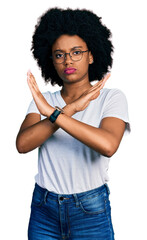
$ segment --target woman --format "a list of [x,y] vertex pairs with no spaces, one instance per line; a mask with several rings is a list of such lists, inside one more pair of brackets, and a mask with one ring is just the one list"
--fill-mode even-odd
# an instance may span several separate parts
[[[39,147],[38,167],[38,171],[31,207],[31,213],[28,232],[29,240],[68,239],[102,239],[107,240],[114,239],[114,233],[111,218],[111,211],[109,199],[108,177],[107,173],[109,160],[112,155],[117,151],[125,130],[128,130],[128,117],[127,102],[123,93],[117,89],[103,89],[105,83],[110,76],[109,69],[112,65],[112,57],[113,47],[110,38],[111,34],[109,29],[101,23],[101,19],[91,12],[86,10],[64,10],[55,8],[49,10],[40,17],[33,36],[32,48],[34,57],[41,69],[44,78],[46,82],[51,81],[52,85],[57,84],[62,87],[61,91],[41,93],[39,89],[32,73],[28,70],[27,79],[34,100],[30,104],[27,114],[18,134],[16,143],[19,153],[26,153],[38,147]],[[95,85],[90,84],[95,80],[99,80]]]

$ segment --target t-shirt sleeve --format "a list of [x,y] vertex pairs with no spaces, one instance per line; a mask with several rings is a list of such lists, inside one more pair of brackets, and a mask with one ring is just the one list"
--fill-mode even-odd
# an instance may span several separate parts
[[[34,100],[32,100],[27,110],[26,115],[30,114],[31,113],[35,113],[40,114],[40,117],[41,115],[41,120],[45,119],[46,117],[42,115],[40,113],[38,109]],[[47,101],[48,102],[50,102],[49,93],[49,92],[45,93],[42,93],[45,98]]]
[[106,99],[103,113],[102,118],[102,119],[108,117],[114,117],[118,118],[122,120],[126,123],[126,127],[125,131],[127,134],[127,132],[129,133],[131,129],[130,128],[130,124],[128,110],[128,105],[126,97],[124,93],[118,89],[112,89],[107,95]]
[[32,100],[28,108],[26,115],[28,115],[30,113],[35,113],[40,114],[39,110],[38,109],[34,100]]

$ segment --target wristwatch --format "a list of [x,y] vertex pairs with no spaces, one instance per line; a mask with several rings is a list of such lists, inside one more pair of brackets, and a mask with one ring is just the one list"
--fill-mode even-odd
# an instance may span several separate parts
[[54,123],[59,115],[59,114],[64,113],[64,110],[61,108],[57,106],[55,106],[55,110],[51,115],[49,118],[49,120],[53,123]]

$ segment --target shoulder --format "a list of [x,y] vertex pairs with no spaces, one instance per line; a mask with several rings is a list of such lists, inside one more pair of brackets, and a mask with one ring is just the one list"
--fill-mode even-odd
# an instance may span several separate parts
[[48,102],[49,102],[55,98],[56,98],[57,95],[59,95],[59,91],[52,92],[50,91],[45,91],[47,92],[42,92],[42,94],[47,101]]
[[103,91],[101,93],[101,102],[104,110],[106,113],[106,111],[110,113],[111,112],[112,114],[112,112],[118,115],[124,113],[128,112],[128,103],[125,94],[119,89],[116,88],[112,89],[103,89]]
[[101,94],[104,96],[116,96],[114,95],[121,96],[125,96],[125,95],[122,90],[121,90],[117,88],[110,89],[106,88],[105,88],[101,90]]
[[120,101],[118,102],[124,101],[126,102],[127,101],[126,96],[124,93],[124,92],[117,88],[110,89],[106,88],[105,88],[101,90],[101,98],[106,101],[114,101],[112,100],[116,101]]
[[53,97],[60,94],[60,90],[59,90],[52,92],[50,91],[42,92],[42,95],[46,98]]
[[47,92],[42,92],[42,94],[46,100],[47,99],[51,97],[50,96],[53,94],[49,91],[45,91]]
[[130,131],[129,117],[128,110],[128,103],[125,95],[120,89],[114,88],[116,89],[103,89],[101,96],[104,100],[103,101],[103,112],[102,119],[108,117],[113,117],[118,118],[122,120],[126,123],[126,129]]

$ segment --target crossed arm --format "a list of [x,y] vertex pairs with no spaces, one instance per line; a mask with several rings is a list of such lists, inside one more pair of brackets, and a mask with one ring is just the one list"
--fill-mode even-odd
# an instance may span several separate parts
[[93,149],[101,154],[105,156],[110,157],[115,153],[121,141],[125,128],[125,123],[120,119],[112,117],[104,118],[101,122],[100,128],[94,127],[79,121],[72,118],[72,115],[76,113],[85,109],[89,104],[93,100],[98,97],[100,92],[109,76],[107,75],[104,79],[97,83],[88,90],[79,98],[75,101],[65,106],[64,109],[65,114],[60,114],[57,119],[55,123],[51,123],[47,118],[53,113],[54,108],[49,105],[41,93],[38,87],[34,77],[32,74],[29,74],[28,79],[28,84],[30,88],[32,94],[38,108],[41,114],[48,117],[41,121],[39,114],[33,113],[27,115],[21,127],[16,140],[16,144],[17,148],[20,153],[26,153],[40,146],[46,140],[59,128],[61,128],[69,134]]

